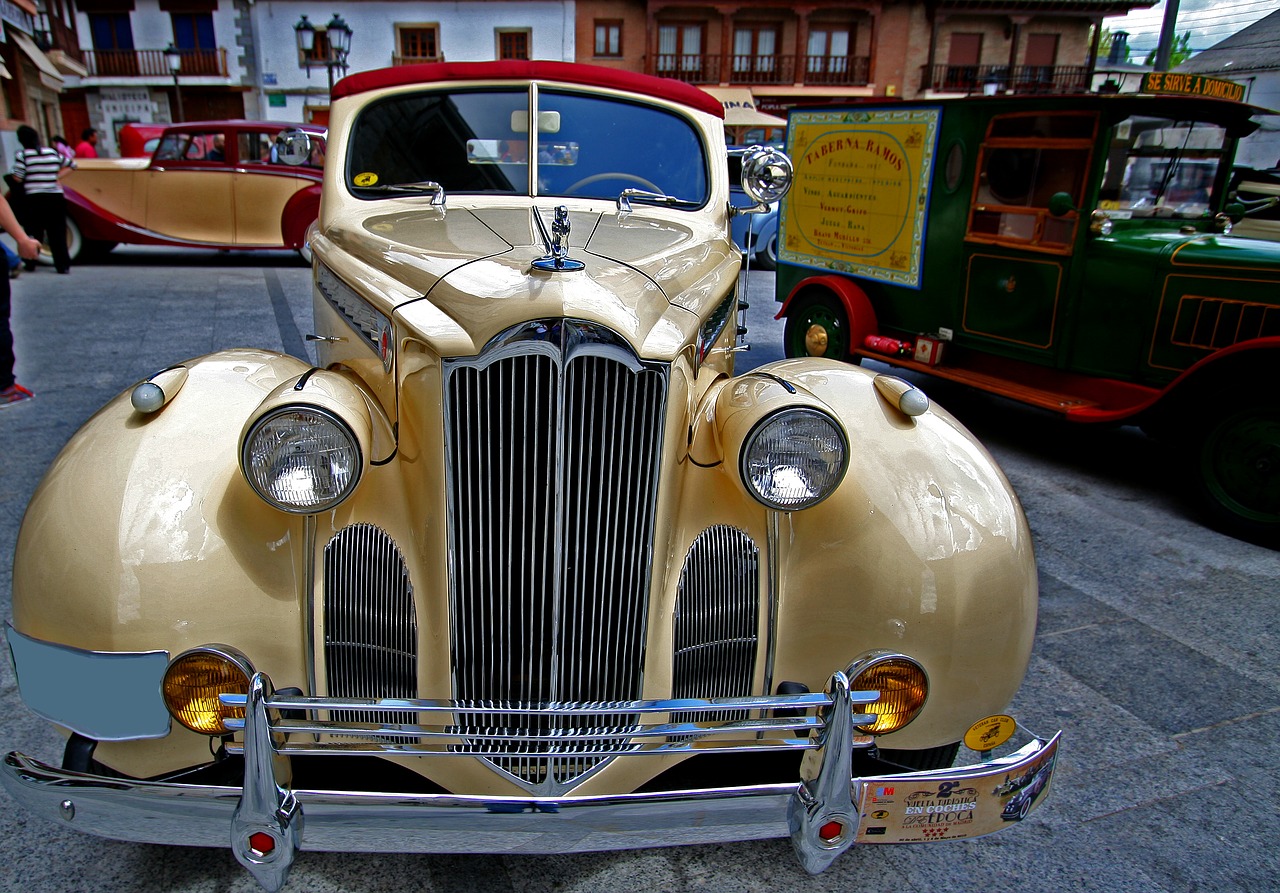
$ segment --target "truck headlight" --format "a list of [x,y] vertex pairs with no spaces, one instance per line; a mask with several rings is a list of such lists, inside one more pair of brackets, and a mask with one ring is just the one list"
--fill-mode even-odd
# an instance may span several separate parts
[[763,419],[748,435],[741,454],[741,473],[743,481],[751,495],[766,506],[781,511],[800,510],[817,504],[831,494],[843,478],[848,463],[848,443],[842,428],[828,414],[811,408],[804,407],[781,410]]
[[900,654],[885,652],[875,652],[855,661],[847,671],[851,690],[875,690],[881,693],[878,700],[862,708],[865,713],[876,715],[876,720],[871,724],[857,727],[863,734],[880,735],[896,731],[904,727],[914,719],[924,705],[928,691],[928,679],[923,667],[913,659]]
[[183,652],[171,661],[163,679],[162,692],[164,703],[173,718],[187,728],[198,733],[212,736],[229,734],[225,720],[244,717],[244,707],[225,707],[218,697],[223,694],[247,694],[252,668],[247,658],[236,649],[223,645],[206,645]]
[[242,451],[242,469],[250,485],[268,503],[286,512],[309,513],[327,510],[342,502],[355,488],[362,474],[363,460],[359,443],[353,431],[336,415],[314,406],[295,405],[276,408],[256,420],[245,436]]

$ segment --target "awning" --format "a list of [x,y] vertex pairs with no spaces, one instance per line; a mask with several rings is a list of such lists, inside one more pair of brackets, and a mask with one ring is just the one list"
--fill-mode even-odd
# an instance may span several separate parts
[[25,55],[29,58],[38,71],[41,83],[52,90],[59,91],[63,89],[64,82],[61,73],[48,57],[37,47],[31,39],[21,32],[14,30],[9,30],[8,35]]
[[730,127],[786,127],[786,119],[760,112],[757,108],[752,92],[742,88],[702,88],[722,103],[725,113],[725,126]]

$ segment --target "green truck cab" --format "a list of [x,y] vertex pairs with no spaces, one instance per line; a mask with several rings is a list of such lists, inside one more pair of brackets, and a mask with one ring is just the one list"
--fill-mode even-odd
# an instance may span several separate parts
[[[1280,539],[1280,404],[1275,381],[1280,352],[1280,243],[1230,234],[1246,210],[1228,189],[1236,143],[1256,128],[1257,108],[1211,95],[1123,95],[980,97],[791,111],[787,148],[795,167],[795,184],[782,206],[777,291],[787,356],[827,356],[859,363],[864,357],[939,376],[1051,411],[1072,422],[1136,424],[1178,446],[1188,477],[1173,486],[1196,494],[1210,522],[1238,536],[1275,546]],[[1186,78],[1180,89],[1210,93],[1213,87]]]

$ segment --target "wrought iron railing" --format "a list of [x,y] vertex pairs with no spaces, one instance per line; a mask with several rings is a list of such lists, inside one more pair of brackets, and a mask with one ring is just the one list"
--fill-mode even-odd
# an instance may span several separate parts
[[[174,76],[164,50],[87,50],[84,53],[88,77],[170,77]],[[229,77],[226,48],[180,50],[182,64],[177,74],[182,77],[199,76]]]
[[997,94],[1002,93],[1080,93],[1089,91],[1091,72],[1087,66],[973,65],[936,64],[922,68],[922,89],[940,92]]
[[871,58],[859,56],[804,56],[769,54],[738,55],[658,54],[652,57],[649,73],[697,84],[788,85],[801,84],[806,85],[867,86]]

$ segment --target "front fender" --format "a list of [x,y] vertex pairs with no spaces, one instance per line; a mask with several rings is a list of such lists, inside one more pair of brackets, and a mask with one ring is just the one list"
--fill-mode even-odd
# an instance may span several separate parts
[[780,516],[777,681],[794,680],[818,688],[830,672],[833,660],[849,661],[869,649],[892,649],[921,660],[930,678],[929,700],[915,722],[881,740],[885,747],[915,749],[956,742],[976,719],[1003,711],[1021,683],[1028,663],[1036,622],[1037,582],[1031,535],[1017,497],[990,455],[952,416],[935,406],[914,419],[904,415],[876,391],[873,372],[829,360],[799,359],[768,364],[754,371],[778,376],[826,404],[847,428],[850,444],[849,469],[833,496],[810,509]]
[[185,385],[162,410],[147,416],[132,409],[128,390],[111,401],[77,432],[54,460],[32,498],[19,533],[13,573],[13,626],[30,637],[83,649],[116,652],[168,650],[171,655],[191,646],[229,639],[263,647],[254,653],[279,655],[280,670],[296,678],[297,636],[280,637],[280,629],[297,628],[302,557],[302,520],[268,508],[251,490],[238,469],[239,437],[245,420],[272,388],[309,367],[297,359],[264,351],[233,350],[190,361]]

